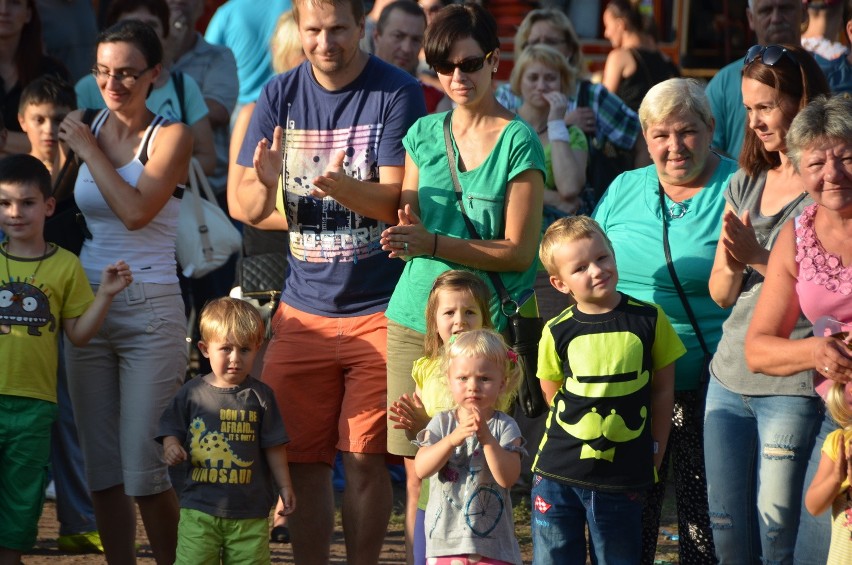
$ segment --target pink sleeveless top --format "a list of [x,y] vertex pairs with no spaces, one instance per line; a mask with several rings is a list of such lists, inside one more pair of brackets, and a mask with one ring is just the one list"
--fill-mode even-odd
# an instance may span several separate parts
[[[812,204],[804,209],[801,215],[795,218],[796,251],[796,260],[799,266],[796,290],[802,312],[813,323],[822,316],[829,316],[839,321],[852,323],[852,267],[843,265],[840,257],[825,250],[820,242],[814,229],[814,219],[818,209],[818,204]],[[819,373],[815,373],[814,387],[823,399],[831,382],[824,378]]]

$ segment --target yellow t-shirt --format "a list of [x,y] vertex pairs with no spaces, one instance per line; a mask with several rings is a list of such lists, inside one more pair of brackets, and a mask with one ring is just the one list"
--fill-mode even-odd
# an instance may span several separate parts
[[78,258],[66,250],[52,244],[45,258],[23,258],[6,254],[4,246],[0,248],[0,357],[3,361],[0,371],[0,394],[33,398],[56,403],[56,384],[58,357],[58,341],[62,320],[81,316],[94,300],[93,293]]

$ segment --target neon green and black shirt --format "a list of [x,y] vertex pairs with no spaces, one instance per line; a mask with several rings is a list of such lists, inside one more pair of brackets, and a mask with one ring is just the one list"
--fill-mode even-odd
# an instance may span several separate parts
[[586,314],[571,306],[546,324],[539,349],[538,379],[564,382],[554,397],[545,432],[533,465],[533,471],[547,478],[583,488],[613,491],[633,490],[652,486],[654,479],[651,427],[651,391],[654,372],[672,363],[685,353],[685,348],[662,309],[655,304],[642,302],[622,294],[622,300],[616,308],[605,314]]

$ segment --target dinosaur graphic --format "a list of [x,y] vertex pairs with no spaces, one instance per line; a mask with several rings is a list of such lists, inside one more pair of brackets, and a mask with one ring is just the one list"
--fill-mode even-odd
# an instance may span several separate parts
[[190,427],[191,438],[190,443],[190,452],[191,464],[195,467],[230,468],[234,465],[241,467],[249,467],[254,461],[245,462],[238,458],[232,450],[229,443],[224,434],[216,430],[207,431],[206,423],[199,417],[192,420]]

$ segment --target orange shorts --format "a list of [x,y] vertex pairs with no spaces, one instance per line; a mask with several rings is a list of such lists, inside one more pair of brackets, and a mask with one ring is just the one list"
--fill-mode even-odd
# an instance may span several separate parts
[[332,465],[337,451],[380,454],[386,452],[386,348],[387,324],[383,312],[363,316],[332,318],[310,314],[281,303],[272,320],[273,335],[264,357],[262,380],[273,389],[290,439],[287,449],[289,461],[299,463],[323,462]]

